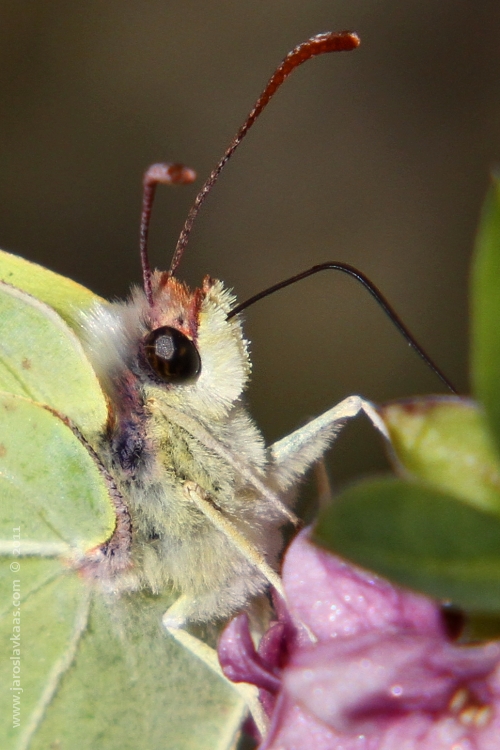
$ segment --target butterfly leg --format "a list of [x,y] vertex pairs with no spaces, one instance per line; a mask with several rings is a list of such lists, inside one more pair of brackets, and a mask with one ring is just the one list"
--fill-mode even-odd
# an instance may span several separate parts
[[315,464],[313,471],[317,495],[317,501],[319,509],[329,507],[332,498],[333,492],[325,461],[323,458]]
[[[186,498],[198,508],[208,519],[231,543],[239,553],[267,579],[281,597],[285,597],[280,577],[266,561],[261,552],[253,545],[245,537],[224,515],[214,504],[206,492],[195,482],[186,481],[183,488]],[[163,624],[169,630],[182,628],[191,617],[192,613],[196,609],[197,603],[196,599],[191,596],[185,594],[180,596],[172,606],[168,609],[163,618]]]
[[194,482],[187,481],[184,485],[184,492],[191,502],[210,520],[214,527],[221,531],[246,560],[259,570],[284,599],[284,592],[280,578],[267,562],[261,552],[245,538],[245,537],[223,514],[214,504],[208,494],[198,485]]
[[[285,597],[280,577],[266,561],[261,552],[245,538],[243,534],[224,515],[215,505],[207,493],[197,484],[191,481],[185,481],[183,489],[187,500],[192,503],[206,516],[213,526],[223,533],[240,554],[262,574],[276,590],[280,596]],[[196,608],[196,599],[191,596],[183,594],[176,601],[167,611],[163,617],[163,624],[169,630],[182,628],[191,617],[192,613]]]
[[[207,494],[195,482],[186,482],[184,488],[187,498],[192,502],[211,520],[213,524],[227,536],[244,557],[255,565],[279,592],[283,597],[284,593],[279,577],[265,561],[263,557],[221,513],[212,503]],[[181,595],[176,601],[165,613],[162,619],[163,624],[171,636],[179,643],[197,657],[222,679],[227,680],[221,669],[216,651],[202,641],[191,634],[183,627],[189,619],[196,602],[193,598],[187,595]],[[265,737],[268,722],[259,700],[258,691],[255,687],[244,683],[234,683],[228,681],[232,688],[238,691],[245,701],[261,734]]]
[[361,412],[365,414],[380,433],[389,441],[389,436],[385,425],[372,404],[359,396],[355,395],[347,398],[321,415],[284,438],[274,443],[270,448],[270,457],[274,467],[274,475],[280,489],[286,489],[305,473],[308,468],[322,457],[346,421],[356,416]]
[[262,736],[267,733],[268,722],[259,700],[258,690],[255,686],[244,683],[235,683],[228,681],[222,671],[216,650],[194,636],[181,627],[186,621],[192,602],[187,596],[182,595],[167,611],[163,618],[163,623],[170,635],[184,648],[198,658],[213,672],[230,685],[232,689],[239,693],[245,702]]

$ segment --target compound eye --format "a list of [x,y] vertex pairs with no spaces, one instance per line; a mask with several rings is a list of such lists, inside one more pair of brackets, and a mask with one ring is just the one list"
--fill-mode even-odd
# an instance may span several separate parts
[[154,373],[163,381],[167,383],[174,383],[185,382],[196,378],[201,370],[201,362],[199,354],[193,342],[182,333],[174,328],[165,326],[152,331],[144,340],[144,348],[145,356]]

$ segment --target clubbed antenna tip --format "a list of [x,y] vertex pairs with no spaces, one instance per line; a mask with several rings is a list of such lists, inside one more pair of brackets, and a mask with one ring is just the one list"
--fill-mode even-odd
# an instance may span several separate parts
[[144,289],[149,306],[153,306],[153,300],[151,280],[151,270],[148,255],[148,240],[151,212],[157,185],[162,184],[190,184],[196,179],[196,172],[181,164],[157,163],[150,166],[145,173],[143,179],[143,199],[140,230],[140,252]]
[[330,52],[350,51],[358,47],[360,43],[360,39],[356,33],[347,31],[338,33],[328,32],[316,35],[294,48],[284,59],[272,75],[264,90],[222,157],[200,190],[189,213],[177,243],[168,274],[173,275],[178,267],[187,244],[191,230],[202,204],[216,182],[222,170],[251,127],[277,91],[294,69],[313,57]]

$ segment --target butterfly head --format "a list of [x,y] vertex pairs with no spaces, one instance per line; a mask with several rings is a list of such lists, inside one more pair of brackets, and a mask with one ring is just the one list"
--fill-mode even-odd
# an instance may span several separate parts
[[192,290],[170,274],[156,271],[151,278],[153,305],[140,288],[133,289],[130,300],[97,306],[84,320],[85,338],[89,355],[104,388],[113,402],[116,388],[131,387],[140,391],[144,399],[156,398],[169,405],[206,418],[222,418],[240,398],[248,380],[250,369],[247,343],[243,337],[240,321],[236,318],[227,319],[227,315],[235,303],[235,298],[221,283],[206,276],[200,288]]

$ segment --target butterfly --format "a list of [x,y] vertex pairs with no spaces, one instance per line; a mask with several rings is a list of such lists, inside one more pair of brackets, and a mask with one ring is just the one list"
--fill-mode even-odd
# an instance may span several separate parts
[[[20,673],[4,675],[12,684],[11,694],[23,697],[24,726],[8,726],[7,738],[22,738],[12,747],[73,746],[90,746],[205,747],[225,736],[229,747],[246,710],[239,694],[178,645],[189,648],[217,671],[212,654],[195,644],[184,625],[224,620],[264,595],[270,584],[282,594],[278,571],[284,525],[297,522],[292,507],[297,487],[309,468],[322,457],[345,420],[364,411],[383,434],[387,431],[371,404],[355,395],[268,447],[243,402],[251,365],[240,316],[243,307],[221,281],[205,276],[199,288],[191,290],[175,276],[196,214],[229,158],[282,82],[296,66],[323,52],[352,50],[360,43],[355,33],[320,34],[293,49],[278,68],[225,154],[203,186],[189,214],[168,272],[151,271],[147,256],[148,221],[157,184],[191,182],[195,173],[180,165],[154,164],[145,175],[141,239],[143,288],[135,288],[127,301],[107,302],[73,282],[4,252],[0,258],[0,405],[0,479],[5,510],[0,551],[12,561],[7,586],[14,575],[22,589],[21,616],[14,639],[24,631],[24,663],[18,654]],[[108,696],[118,694],[120,698],[111,707]]]

